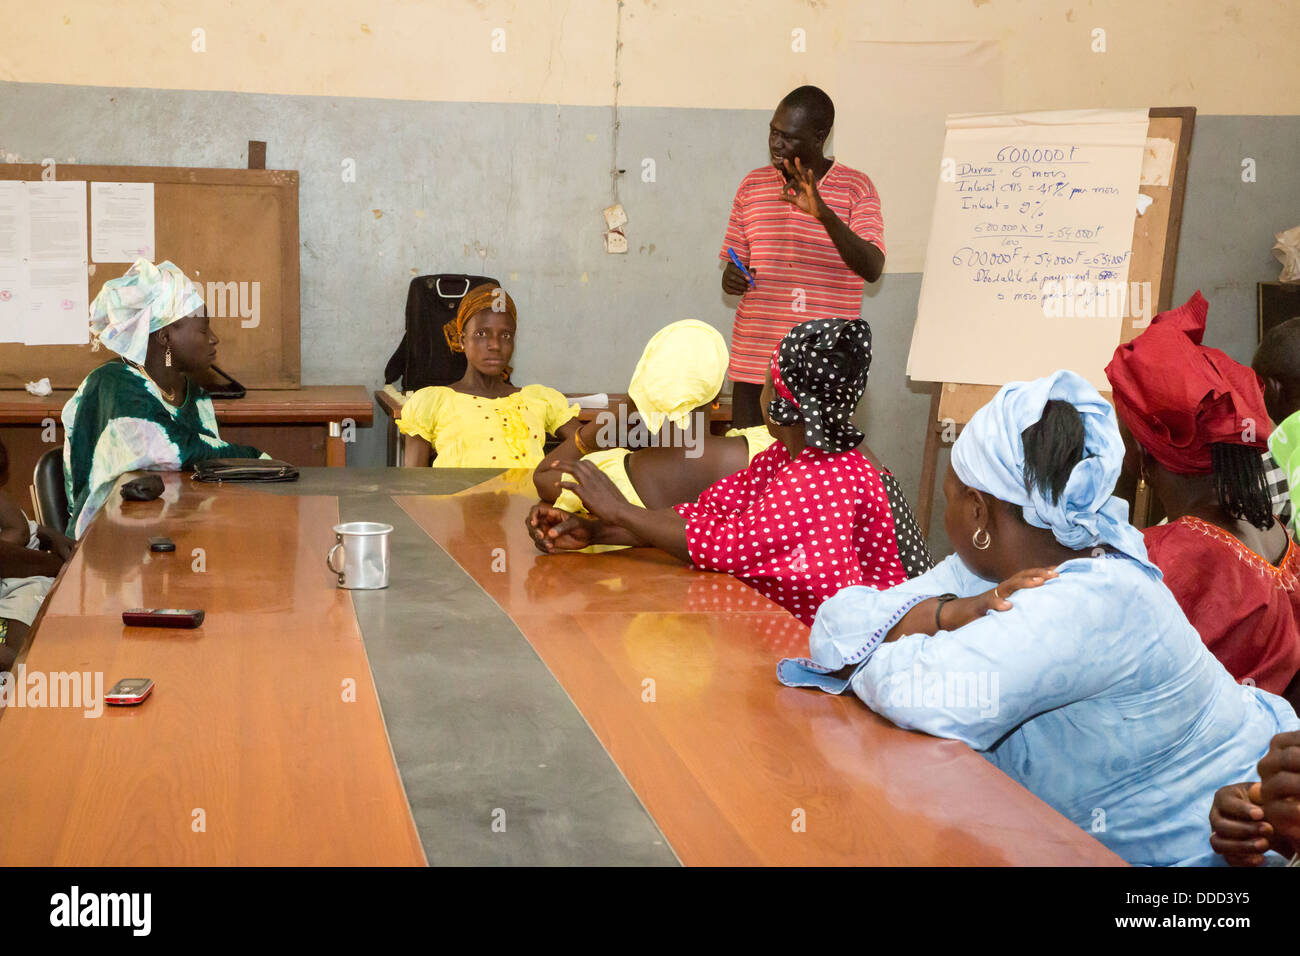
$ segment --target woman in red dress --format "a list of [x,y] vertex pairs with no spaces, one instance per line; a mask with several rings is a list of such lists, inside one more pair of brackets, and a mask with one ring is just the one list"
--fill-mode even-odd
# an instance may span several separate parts
[[850,584],[886,589],[930,569],[931,561],[922,536],[894,477],[877,464],[850,419],[865,390],[871,355],[870,329],[866,322],[826,319],[802,323],[785,336],[772,358],[761,399],[766,424],[778,442],[752,460],[748,468],[713,484],[696,501],[653,511],[631,505],[603,473],[586,461],[556,463],[572,480],[561,485],[574,491],[594,518],[580,517],[539,503],[528,516],[528,529],[538,547],[548,553],[600,544],[660,547],[699,568],[732,573],[809,625],[823,600]]
[[1271,428],[1257,374],[1220,351],[1201,345],[1209,305],[1199,292],[1182,307],[1156,316],[1148,330],[1119,348],[1107,369],[1118,415],[1132,436],[1129,462],[1158,496],[1169,522],[1143,531],[1148,553],[1203,641],[1234,677],[1286,697],[1295,707],[1300,699],[1300,551],[1273,512],[1262,456]]

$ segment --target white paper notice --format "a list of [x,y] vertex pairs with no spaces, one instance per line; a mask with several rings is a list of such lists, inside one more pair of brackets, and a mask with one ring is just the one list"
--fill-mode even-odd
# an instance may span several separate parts
[[27,308],[27,273],[25,247],[27,234],[26,191],[24,183],[17,181],[0,181],[0,342],[23,342],[25,336]]
[[26,248],[27,283],[24,291],[27,301],[23,338],[27,345],[68,344],[85,344],[89,343],[86,230],[87,226],[86,185],[84,181],[25,182],[27,223]]
[[32,261],[86,261],[86,185],[84,181],[61,182],[25,182],[28,202],[29,236],[28,255]]
[[155,229],[154,183],[114,183],[92,182],[90,186],[91,216],[91,261],[98,263],[132,262],[141,257],[154,261]]
[[29,266],[28,310],[25,340],[28,345],[67,344],[85,344],[89,341],[87,272],[85,264],[78,262],[34,262]]
[[27,233],[26,191],[24,182],[0,180],[0,263],[9,263],[20,262],[26,258],[25,241]]
[[944,151],[946,171],[941,171],[907,373],[916,380],[994,385],[1037,378],[1062,368],[1077,371],[1101,390],[1109,387],[1103,371],[1119,341],[1124,316],[1143,306],[1142,295],[1133,296],[1128,281],[1138,185],[1148,125],[1146,109],[1077,111],[950,117]]
[[21,261],[16,262],[0,261],[0,342],[23,342],[25,338],[27,309],[27,268]]

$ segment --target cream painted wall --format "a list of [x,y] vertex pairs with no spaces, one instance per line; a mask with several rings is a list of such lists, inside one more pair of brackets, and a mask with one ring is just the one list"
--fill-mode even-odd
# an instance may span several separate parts
[[[857,41],[991,40],[1000,45],[1005,108],[1018,110],[1145,105],[1194,105],[1208,115],[1293,114],[1300,112],[1300,73],[1294,69],[1300,26],[1294,5],[1280,0],[878,0],[763,0],[719,5],[695,0],[625,0],[620,23],[616,0],[353,0],[200,0],[184,3],[107,3],[91,0],[44,4],[0,1],[0,79],[28,82],[430,100],[604,105],[612,101],[616,31],[622,38],[620,102],[630,106],[766,108],[800,82],[825,82],[836,56],[846,56]],[[835,91],[843,116],[872,110],[872,91]],[[1106,53],[1092,52],[1092,29],[1106,30]],[[491,53],[492,30],[505,29],[505,52]],[[192,30],[205,30],[206,53],[193,53]],[[807,53],[792,52],[794,30],[805,30]],[[890,95],[907,97],[905,85]]]

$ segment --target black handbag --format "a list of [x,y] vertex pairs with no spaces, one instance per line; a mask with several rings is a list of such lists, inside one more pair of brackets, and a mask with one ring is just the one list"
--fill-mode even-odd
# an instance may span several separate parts
[[268,459],[215,458],[201,460],[194,465],[193,479],[208,482],[239,481],[293,481],[299,479],[299,472],[296,466],[280,460]]
[[401,380],[404,392],[435,385],[449,385],[461,379],[467,370],[467,363],[463,353],[452,351],[443,328],[455,319],[461,300],[470,289],[485,283],[496,283],[495,279],[483,276],[459,274],[438,274],[417,277],[411,280],[406,307],[405,332],[400,343],[386,364],[384,382],[391,383]]

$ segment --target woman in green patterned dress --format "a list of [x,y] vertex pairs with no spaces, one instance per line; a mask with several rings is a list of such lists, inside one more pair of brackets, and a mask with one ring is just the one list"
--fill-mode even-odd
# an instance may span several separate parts
[[78,539],[82,535],[122,474],[139,470],[171,471],[185,469],[206,458],[266,458],[257,448],[222,442],[210,397],[190,378],[208,369],[215,360],[218,340],[211,328],[201,291],[168,260],[156,265],[140,258],[123,277],[107,282],[92,304],[90,322],[96,350],[101,344],[121,356],[90,373],[63,409],[65,482],[69,507],[68,535]]

